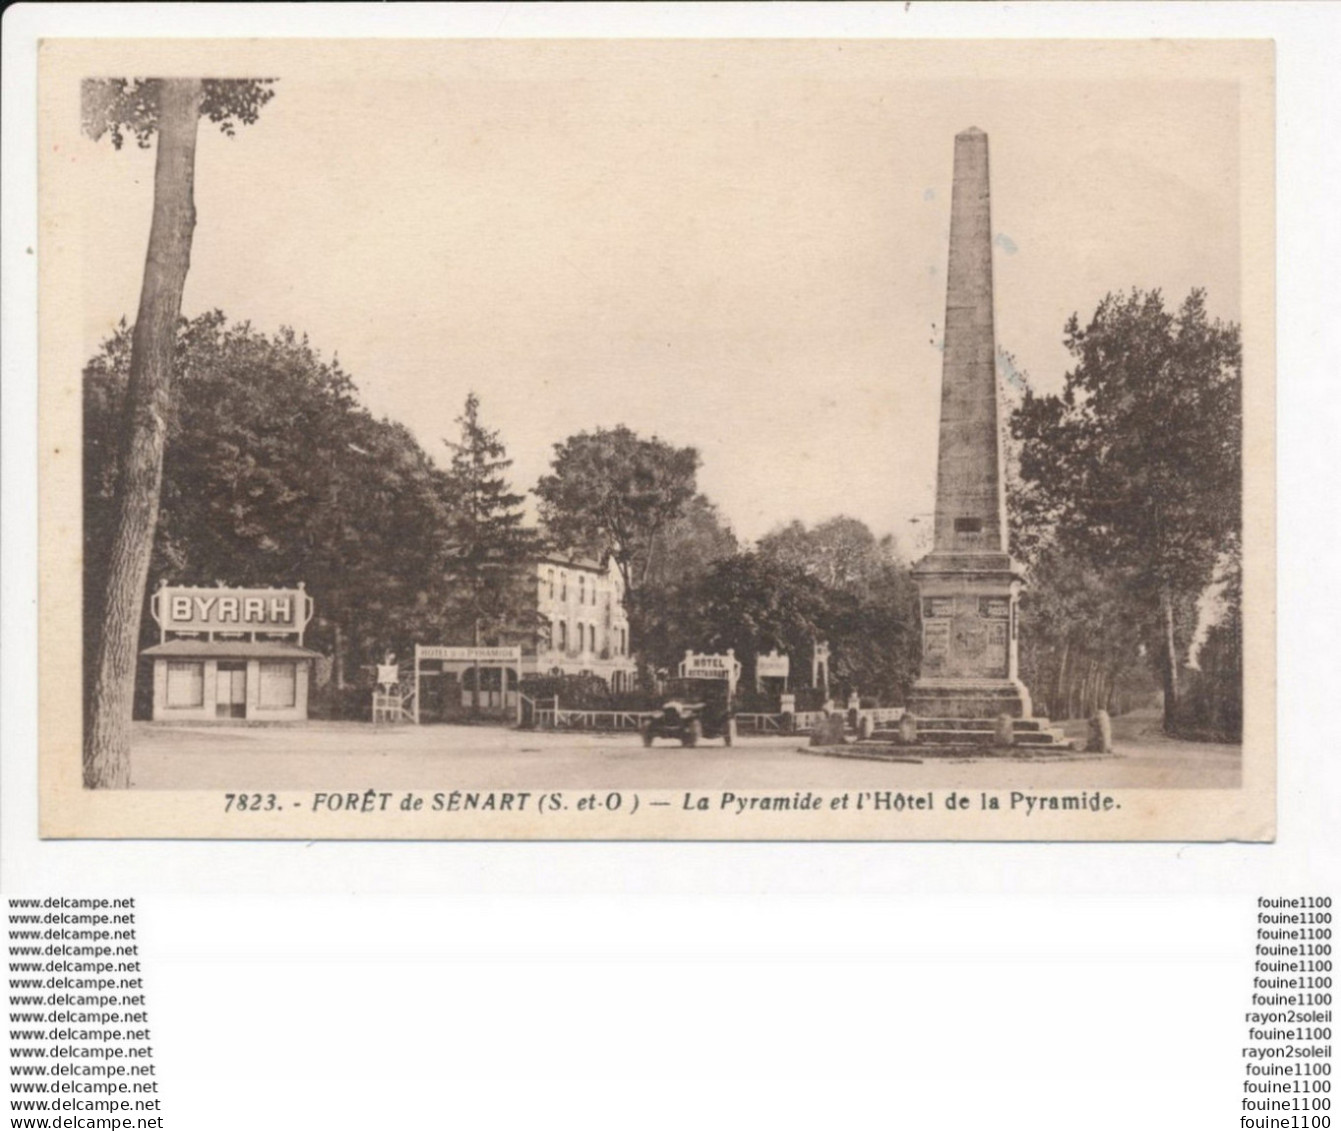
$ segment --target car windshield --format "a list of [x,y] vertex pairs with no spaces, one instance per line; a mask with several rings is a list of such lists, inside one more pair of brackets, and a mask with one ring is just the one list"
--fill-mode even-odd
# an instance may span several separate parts
[[693,701],[720,702],[726,699],[729,686],[725,680],[707,679],[675,679],[667,686],[668,698],[675,698]]

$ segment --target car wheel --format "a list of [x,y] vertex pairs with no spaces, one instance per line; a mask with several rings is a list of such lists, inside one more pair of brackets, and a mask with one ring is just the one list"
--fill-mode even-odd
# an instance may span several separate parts
[[702,729],[701,722],[696,719],[691,721],[686,730],[682,740],[683,745],[687,747],[695,747],[702,736]]

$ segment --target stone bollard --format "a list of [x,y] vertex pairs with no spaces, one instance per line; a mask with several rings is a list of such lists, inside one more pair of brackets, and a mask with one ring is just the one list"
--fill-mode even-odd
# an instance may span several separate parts
[[859,740],[866,740],[870,739],[874,728],[874,725],[870,716],[866,714],[859,715],[857,730]]
[[1087,752],[1108,754],[1113,752],[1111,719],[1107,711],[1100,709],[1089,719],[1088,738],[1086,748]]
[[832,746],[846,744],[846,739],[844,731],[844,718],[842,714],[834,713],[825,716],[817,722],[810,732],[809,746]]
[[996,717],[994,731],[994,745],[1001,747],[1011,747],[1014,743],[1014,718],[1008,714],[1000,714]]
[[909,713],[905,713],[900,717],[898,730],[900,742],[905,745],[915,745],[918,741],[918,730],[915,716]]

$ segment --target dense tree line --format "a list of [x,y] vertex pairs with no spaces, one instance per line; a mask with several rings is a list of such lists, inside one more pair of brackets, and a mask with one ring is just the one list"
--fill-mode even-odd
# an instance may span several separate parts
[[657,670],[673,672],[686,651],[734,651],[743,664],[742,685],[754,686],[756,655],[776,649],[792,657],[793,682],[808,683],[810,658],[817,641],[828,641],[832,650],[831,672],[839,687],[897,703],[915,676],[919,648],[916,593],[907,568],[889,538],[879,540],[855,518],[839,517],[809,529],[797,521],[765,536],[753,550],[743,548],[697,485],[698,451],[639,435],[623,426],[581,433],[556,446],[552,470],[536,487],[546,531],[553,542],[614,559],[624,581],[633,645],[642,662],[645,682]]
[[[330,660],[320,671],[313,709],[356,712],[364,705],[370,671],[389,652],[407,657],[416,641],[499,643],[526,639],[538,631],[532,562],[551,545],[611,557],[632,586],[633,644],[649,676],[654,668],[673,670],[685,650],[737,650],[752,685],[755,654],[778,649],[792,656],[796,681],[805,682],[815,641],[830,642],[836,681],[874,696],[897,697],[915,673],[916,604],[906,567],[888,539],[878,540],[859,522],[841,517],[809,530],[793,522],[746,551],[696,482],[699,453],[625,430],[575,435],[557,447],[552,473],[537,486],[546,528],[530,530],[523,520],[523,496],[507,482],[508,458],[501,437],[482,422],[479,400],[471,394],[438,462],[402,426],[363,409],[352,376],[290,329],[268,336],[217,311],[179,322],[174,351],[174,383],[166,407],[161,499],[148,570],[151,583],[304,586],[314,595],[316,615],[306,641]],[[107,549],[114,537],[122,423],[133,352],[134,329],[123,324],[88,363],[83,374],[86,656],[91,663],[101,622]],[[157,639],[144,594],[141,601],[138,648]],[[148,712],[148,674],[141,668],[140,713]]]
[[[917,590],[894,542],[841,515],[810,528],[793,521],[744,548],[697,484],[698,452],[622,428],[580,433],[557,445],[551,471],[537,486],[543,529],[527,528],[502,439],[484,424],[472,393],[438,464],[404,427],[366,412],[350,375],[291,330],[265,335],[216,311],[178,324],[173,359],[174,383],[165,408],[161,500],[147,573],[180,584],[306,585],[318,604],[307,641],[329,658],[331,690],[365,696],[367,672],[389,651],[407,655],[416,641],[508,643],[537,631],[531,562],[548,545],[612,559],[626,581],[634,650],[648,674],[674,669],[685,650],[735,650],[751,687],[755,655],[776,649],[792,656],[794,684],[806,683],[815,642],[829,643],[834,688],[897,703],[918,674]],[[1085,328],[1072,318],[1066,343],[1078,361],[1056,397],[1024,391],[1010,415],[1008,457],[1012,546],[1032,572],[1022,607],[1021,671],[1040,711],[1059,718],[1124,708],[1148,698],[1159,676],[1173,730],[1222,735],[1236,733],[1241,719],[1241,582],[1239,578],[1238,328],[1209,321],[1199,292],[1169,315],[1158,294],[1108,298]],[[135,335],[124,323],[84,369],[86,687],[92,687],[109,549],[115,540]],[[138,646],[151,644],[156,627],[142,614]]]
[[1122,705],[1142,695],[1152,673],[1163,690],[1166,730],[1236,736],[1241,708],[1238,569],[1241,515],[1241,351],[1238,325],[1209,318],[1204,293],[1196,289],[1172,312],[1158,290],[1107,295],[1086,325],[1073,315],[1065,328],[1065,343],[1075,362],[1059,395],[1038,395],[1026,388],[1010,419],[1013,471],[1010,486],[1012,545],[1031,569],[1031,588],[1022,606],[1022,674],[1042,708],[1059,718]]
[[[521,585],[535,537],[521,528],[520,498],[506,488],[501,444],[478,420],[478,400],[470,396],[445,468],[439,467],[402,424],[374,417],[359,404],[355,384],[337,361],[322,359],[306,339],[287,329],[269,337],[216,311],[179,324],[174,361],[176,377],[168,407],[160,513],[152,545],[149,577],[179,584],[283,586],[302,582],[315,599],[315,618],[306,641],[331,659],[333,692],[359,678],[389,651],[406,656],[416,640],[492,641],[524,615],[527,597]],[[85,631],[92,640],[99,630],[107,548],[114,535],[122,411],[127,391],[133,331],[124,324],[84,369]],[[153,641],[156,628],[141,602],[140,648]]]
[[917,673],[918,631],[916,592],[906,563],[897,555],[891,539],[878,540],[856,519],[838,517],[809,529],[797,521],[763,537],[754,549],[732,548],[649,596],[645,656],[654,665],[672,672],[686,649],[717,651],[733,649],[742,663],[742,685],[754,686],[756,655],[777,650],[791,657],[793,686],[807,686],[815,643],[827,642],[831,650],[830,674],[835,695],[855,690],[886,702],[899,702]]

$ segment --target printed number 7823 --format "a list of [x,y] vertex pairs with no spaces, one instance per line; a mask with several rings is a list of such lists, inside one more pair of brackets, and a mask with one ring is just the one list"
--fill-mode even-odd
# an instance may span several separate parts
[[245,793],[240,794],[228,793],[224,796],[226,800],[225,812],[234,811],[250,811],[275,810],[279,808],[275,794]]

